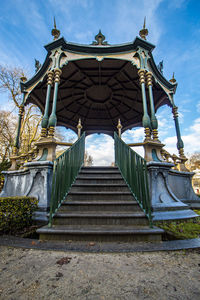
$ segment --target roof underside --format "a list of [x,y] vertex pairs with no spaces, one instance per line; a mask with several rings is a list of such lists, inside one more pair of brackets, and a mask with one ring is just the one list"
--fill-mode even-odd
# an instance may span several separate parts
[[[57,110],[56,109],[57,121],[57,125],[61,125],[76,131],[78,120],[80,117],[83,129],[88,134],[99,132],[100,133],[106,133],[112,135],[116,128],[119,117],[123,126],[123,131],[129,128],[141,125],[143,113],[142,99],[137,68],[128,61],[116,59],[105,59],[101,61],[94,59],[83,59],[70,62],[62,68],[62,73],[58,91]],[[41,81],[30,93],[27,103],[34,103],[44,112],[46,93],[46,75],[42,83]],[[153,88],[154,100],[156,109],[165,104],[170,105],[169,99],[161,87],[154,82]],[[53,95],[53,91],[51,92],[50,111],[51,111]],[[148,93],[146,89],[147,101],[149,104]]]

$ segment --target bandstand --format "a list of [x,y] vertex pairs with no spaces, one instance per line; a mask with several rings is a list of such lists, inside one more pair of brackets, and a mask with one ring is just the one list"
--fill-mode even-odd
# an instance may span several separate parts
[[[16,195],[27,195],[36,196],[39,200],[39,209],[35,216],[36,220],[48,221],[48,213],[50,207],[50,218],[49,223],[51,228],[53,220],[66,198],[77,177],[81,180],[80,169],[83,163],[85,136],[95,133],[106,133],[115,139],[115,172],[119,172],[132,195],[137,201],[152,226],[152,220],[183,219],[197,216],[192,209],[200,206],[200,201],[192,189],[191,180],[193,173],[188,172],[185,166],[184,144],[181,138],[178,115],[178,110],[174,100],[177,84],[174,76],[168,81],[156,65],[152,53],[155,47],[145,39],[148,33],[145,25],[133,42],[117,45],[110,45],[100,30],[91,45],[84,45],[67,42],[61,35],[55,24],[53,31],[54,41],[45,46],[47,53],[46,59],[36,74],[30,79],[22,78],[21,87],[23,98],[20,108],[17,134],[13,152],[11,169],[4,173],[6,178],[1,196]],[[24,106],[31,103],[37,105],[40,109],[43,115],[41,126],[41,136],[36,145],[36,150],[27,154],[27,161],[22,169],[16,170],[17,162],[20,158],[19,154],[20,142],[19,138]],[[164,145],[159,139],[159,130],[156,112],[162,105],[168,105],[172,110],[177,138],[177,147],[179,155],[172,155],[164,149]],[[76,144],[60,143],[70,147],[61,157],[56,159],[56,147],[59,143],[53,134],[57,125],[69,128],[77,133],[78,139]],[[141,125],[144,129],[144,140],[139,143],[133,143],[126,145],[121,139],[121,134],[127,130]],[[114,184],[101,181],[98,187],[98,194],[105,195],[104,186],[119,186],[119,193],[126,195],[127,191],[122,188],[122,182]],[[96,177],[101,173],[107,176],[112,170],[92,167]],[[134,146],[144,146],[144,159],[134,152]],[[80,189],[79,195],[85,193],[87,200],[91,195],[91,184],[87,184],[88,193]],[[107,199],[103,201],[105,210]],[[81,187],[82,181],[76,185]],[[86,173],[92,171],[88,169]]]

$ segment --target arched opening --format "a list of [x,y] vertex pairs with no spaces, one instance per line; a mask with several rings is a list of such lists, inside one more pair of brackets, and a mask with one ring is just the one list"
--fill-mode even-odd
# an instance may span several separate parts
[[177,144],[177,139],[175,126],[173,118],[173,115],[170,107],[166,105],[166,106],[159,107],[156,113],[158,121],[158,131],[159,139],[165,144],[165,148],[169,153],[178,155],[178,152],[176,144]]
[[[122,137],[121,137],[124,142],[128,144],[131,143],[139,143],[143,142],[144,138],[144,128],[142,127],[135,127],[129,130],[125,130],[127,131],[123,132]],[[130,148],[134,149],[133,150],[141,156],[144,157],[144,150],[143,146],[135,146]]]
[[93,166],[112,166],[115,160],[114,157],[114,142],[113,138],[108,135],[104,134],[93,134],[86,137],[85,146],[86,146],[85,150],[88,156],[91,156],[93,161]]

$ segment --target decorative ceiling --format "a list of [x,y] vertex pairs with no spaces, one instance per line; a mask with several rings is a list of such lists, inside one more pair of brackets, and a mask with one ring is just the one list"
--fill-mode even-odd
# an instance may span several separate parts
[[[122,132],[129,128],[137,126],[141,126],[143,113],[142,97],[137,68],[128,61],[116,59],[105,59],[99,62],[95,59],[85,59],[67,62],[69,63],[62,68],[62,73],[58,91],[57,110],[56,109],[57,121],[57,125],[61,125],[71,129],[77,131],[78,118],[81,118],[81,123],[86,134],[97,133],[106,133],[112,135],[116,128],[119,118],[123,126]],[[43,113],[44,112],[46,93],[46,78],[32,90],[26,103],[34,103],[39,106]],[[155,106],[156,110],[160,106],[166,103],[170,105],[168,97],[160,86],[154,82],[153,89]],[[51,113],[52,100],[51,96],[50,108]],[[146,90],[147,99],[148,101],[148,90]]]

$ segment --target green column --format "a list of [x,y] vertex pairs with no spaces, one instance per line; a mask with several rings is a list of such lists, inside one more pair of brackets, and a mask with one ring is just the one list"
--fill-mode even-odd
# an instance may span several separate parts
[[19,143],[20,135],[21,125],[24,109],[25,95],[25,91],[23,94],[23,99],[21,104],[19,108],[19,114],[18,121],[17,130],[17,134],[15,140],[13,154],[15,154],[16,155],[18,150],[20,146],[20,141]]
[[154,140],[158,140],[158,123],[155,113],[154,101],[152,87],[152,74],[153,73],[149,72],[147,74],[147,84],[149,91],[150,106],[151,112],[151,126],[153,133],[153,138]]
[[181,137],[179,122],[178,117],[178,107],[177,107],[174,105],[173,104],[172,111],[174,119],[176,132],[177,138],[177,148],[179,152],[180,157],[181,156],[184,156],[184,144]]
[[58,91],[58,87],[60,80],[61,70],[58,68],[57,68],[54,70],[55,74],[55,78],[54,91],[53,100],[52,111],[49,120],[48,124],[49,130],[49,136],[53,137],[54,135],[55,127],[57,122],[56,111],[57,99]]
[[47,88],[46,99],[44,115],[42,119],[41,125],[42,129],[41,132],[41,136],[44,137],[47,135],[48,120],[49,108],[50,96],[51,92],[51,88],[53,77],[53,73],[54,72],[50,71],[48,73]]
[[141,89],[142,93],[143,109],[143,115],[142,122],[143,126],[145,129],[145,139],[150,139],[151,137],[150,133],[151,125],[150,119],[148,114],[147,105],[146,95],[145,86],[145,71],[144,69],[140,69],[138,72],[140,79]]

